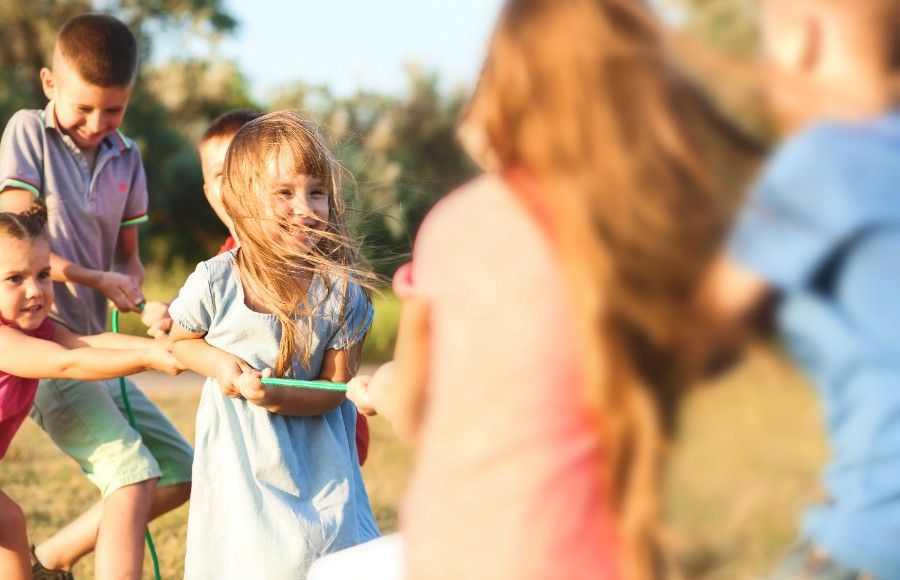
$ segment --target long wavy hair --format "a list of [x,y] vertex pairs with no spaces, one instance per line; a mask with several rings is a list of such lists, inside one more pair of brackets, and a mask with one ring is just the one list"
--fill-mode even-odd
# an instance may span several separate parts
[[587,379],[586,405],[596,410],[597,432],[609,460],[599,480],[607,489],[619,530],[623,575],[628,578],[650,578],[662,574],[658,535],[661,459],[679,397],[693,376],[698,329],[688,307],[701,277],[724,235],[737,197],[733,161],[756,154],[756,147],[733,128],[677,67],[670,36],[646,5],[636,0],[509,0],[501,14],[477,88],[464,117],[460,135],[478,162],[505,173],[522,201],[541,222],[562,266],[577,317],[579,345]]
[[[308,368],[312,350],[314,316],[322,316],[318,309],[336,287],[345,293],[351,280],[369,289],[377,279],[365,265],[356,243],[349,234],[345,220],[346,206],[341,190],[341,167],[313,126],[293,112],[281,111],[266,114],[244,125],[236,134],[228,150],[224,164],[222,191],[225,210],[232,219],[241,245],[236,259],[241,279],[280,321],[282,333],[275,373],[280,376],[293,376],[293,361],[298,360]],[[266,171],[285,153],[289,155],[297,174],[320,179],[328,196],[329,218],[322,228],[310,233],[318,237],[316,244],[303,254],[285,247],[272,236],[275,227],[288,225],[274,222],[269,209],[273,194]],[[326,294],[316,301],[301,281],[311,281],[316,273],[324,278]],[[345,324],[342,311],[340,324]],[[347,302],[342,295],[341,304]]]

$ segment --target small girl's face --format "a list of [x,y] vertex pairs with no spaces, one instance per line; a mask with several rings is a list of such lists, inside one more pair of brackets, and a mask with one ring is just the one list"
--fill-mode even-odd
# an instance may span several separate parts
[[266,172],[266,184],[269,203],[268,208],[273,237],[298,254],[305,254],[317,244],[328,224],[330,214],[329,207],[329,193],[323,181],[319,178],[298,173],[293,159],[289,151],[283,149],[277,157],[269,162]]
[[46,319],[50,312],[54,297],[53,287],[50,277],[50,255],[49,244],[47,239],[21,240],[6,236],[0,236],[0,315],[4,321],[14,324],[23,330],[34,330]]

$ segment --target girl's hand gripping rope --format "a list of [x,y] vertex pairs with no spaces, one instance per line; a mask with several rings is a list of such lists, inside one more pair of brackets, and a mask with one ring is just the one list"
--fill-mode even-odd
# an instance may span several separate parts
[[260,378],[269,378],[272,374],[272,370],[267,368],[261,372],[254,370],[245,371],[237,378],[236,383],[241,394],[248,402],[261,407],[267,407],[271,402],[268,396],[269,388],[261,383]]
[[233,398],[238,398],[243,396],[237,380],[245,373],[253,373],[257,371],[244,361],[237,357],[231,357],[228,364],[217,374],[216,379],[223,395]]

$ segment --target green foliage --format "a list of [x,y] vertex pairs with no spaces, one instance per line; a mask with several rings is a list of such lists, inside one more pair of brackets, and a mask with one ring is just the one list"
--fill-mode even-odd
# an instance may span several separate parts
[[144,62],[126,116],[124,131],[137,141],[143,156],[151,199],[151,224],[141,231],[145,262],[168,265],[178,261],[192,263],[212,255],[227,233],[202,197],[202,183],[195,143],[211,119],[233,108],[298,109],[322,126],[346,171],[344,190],[349,199],[351,227],[362,241],[367,257],[378,272],[388,276],[409,255],[412,238],[426,212],[440,196],[474,175],[474,169],[454,140],[455,127],[463,98],[460,93],[446,97],[439,92],[437,76],[411,66],[408,71],[409,84],[405,95],[393,96],[361,92],[349,97],[335,97],[325,88],[298,83],[285,87],[268,105],[253,102],[246,79],[234,63],[216,59],[214,49],[206,56],[180,59],[162,64],[146,64],[155,39],[202,39],[212,48],[222,36],[233,31],[237,23],[224,9],[223,0],[5,0],[0,5],[0,31],[6,41],[0,44],[0,114],[5,120],[17,109],[42,107],[45,103],[37,72],[48,63],[56,31],[67,18],[89,9],[109,11],[127,22],[138,38]]

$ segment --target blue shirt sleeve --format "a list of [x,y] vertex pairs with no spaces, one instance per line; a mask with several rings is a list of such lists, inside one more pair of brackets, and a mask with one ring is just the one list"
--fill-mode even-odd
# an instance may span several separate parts
[[893,227],[880,227],[865,233],[848,248],[841,261],[836,292],[838,304],[843,311],[845,319],[852,320],[858,332],[871,338],[873,346],[887,352],[896,353],[900,342],[900,310],[897,306],[897,292],[900,287],[900,222]]
[[362,288],[356,283],[351,281],[344,296],[343,313],[342,319],[338,320],[338,328],[326,345],[326,349],[344,350],[361,341],[370,328],[375,314],[374,308]]
[[169,306],[169,312],[174,322],[192,333],[203,334],[208,332],[213,318],[214,306],[211,288],[209,266],[202,261],[188,278],[175,299]]
[[728,243],[727,252],[731,259],[766,279],[772,285],[783,290],[790,290],[807,284],[832,254],[859,226],[862,217],[853,197],[854,186],[848,182],[847,159],[842,159],[840,130],[832,126],[823,125],[807,131],[791,140],[779,149],[768,164],[741,213]]

